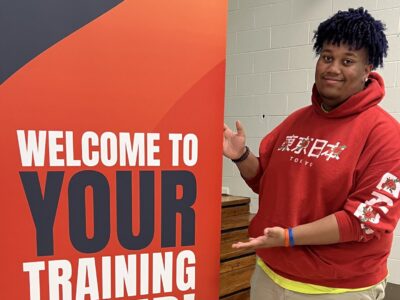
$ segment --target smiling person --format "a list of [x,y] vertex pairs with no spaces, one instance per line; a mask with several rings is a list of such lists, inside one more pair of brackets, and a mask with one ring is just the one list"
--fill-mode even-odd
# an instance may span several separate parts
[[383,25],[362,8],[339,12],[320,24],[314,36],[314,50],[319,57],[316,65],[315,82],[312,93],[312,105],[296,111],[262,140],[258,156],[252,154],[246,144],[245,130],[238,120],[235,131],[224,125],[224,155],[233,160],[247,184],[259,195],[259,210],[249,226],[250,240],[235,243],[232,247],[256,249],[257,261],[251,284],[251,300],[308,299],[383,299],[388,274],[387,259],[391,248],[393,233],[400,216],[400,127],[398,122],[377,105],[385,95],[384,81],[373,69],[382,66],[388,47]]

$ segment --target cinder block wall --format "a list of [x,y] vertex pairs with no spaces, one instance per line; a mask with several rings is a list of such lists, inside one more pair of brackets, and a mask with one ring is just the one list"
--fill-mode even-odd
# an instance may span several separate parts
[[[261,139],[288,115],[295,110],[310,103],[311,88],[314,82],[314,69],[316,58],[312,51],[312,36],[319,23],[339,10],[346,10],[350,7],[356,8],[362,6],[370,11],[372,15],[384,22],[387,27],[387,34],[390,50],[383,69],[377,71],[383,75],[388,93],[381,105],[400,122],[400,0],[229,0],[225,108],[225,123],[234,128],[234,121],[238,119],[244,123],[246,129],[248,144],[254,153],[258,153],[258,145]],[[243,182],[235,166],[228,160],[224,158],[223,185],[229,187],[231,194],[248,196],[252,198],[251,209],[254,213],[258,208],[257,197]],[[400,284],[400,224],[397,228],[389,264],[390,282]]]

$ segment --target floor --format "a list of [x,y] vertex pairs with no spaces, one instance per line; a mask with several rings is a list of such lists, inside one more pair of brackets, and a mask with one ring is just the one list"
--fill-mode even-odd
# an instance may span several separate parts
[[388,284],[385,291],[386,295],[384,299],[385,300],[400,300],[400,285],[397,285],[389,283]]

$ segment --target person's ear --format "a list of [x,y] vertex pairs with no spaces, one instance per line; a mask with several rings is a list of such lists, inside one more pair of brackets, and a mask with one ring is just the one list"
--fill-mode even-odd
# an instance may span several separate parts
[[364,74],[363,80],[366,82],[368,79],[369,75],[373,68],[373,65],[371,64],[366,64],[365,67],[364,71],[365,75]]

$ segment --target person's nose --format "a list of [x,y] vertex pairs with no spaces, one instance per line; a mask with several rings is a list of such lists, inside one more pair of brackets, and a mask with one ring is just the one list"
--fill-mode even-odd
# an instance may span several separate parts
[[328,67],[327,69],[327,73],[336,74],[340,74],[341,71],[340,66],[340,62],[336,60],[332,62],[331,62]]

